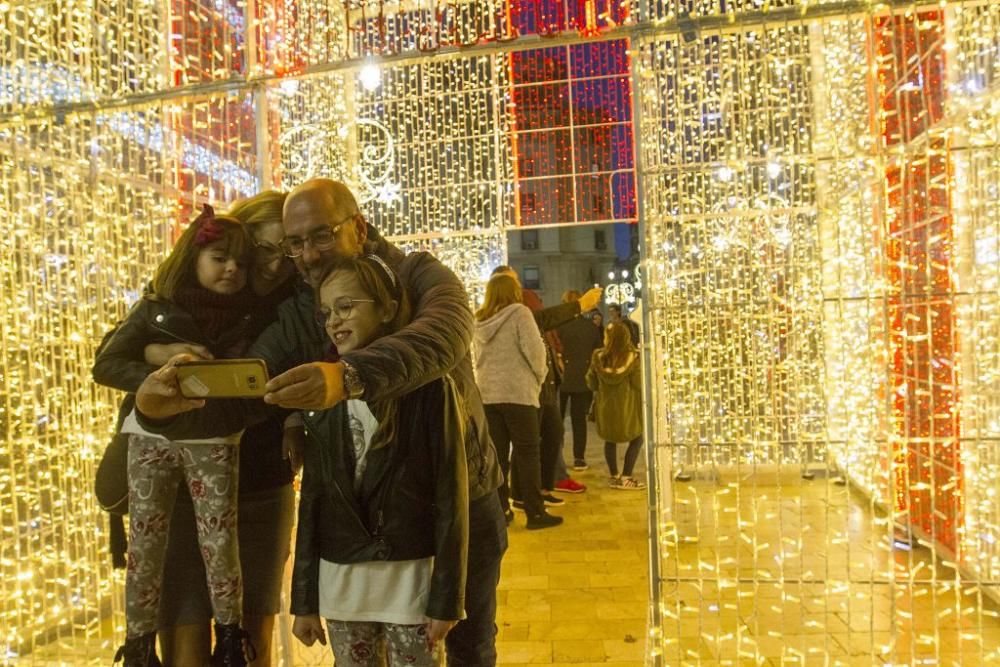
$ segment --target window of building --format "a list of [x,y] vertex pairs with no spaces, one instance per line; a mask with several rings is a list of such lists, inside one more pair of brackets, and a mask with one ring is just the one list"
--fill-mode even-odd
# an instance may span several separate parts
[[594,230],[594,249],[602,251],[607,249],[606,234],[604,230]]
[[523,287],[530,289],[540,289],[540,271],[538,266],[525,266],[522,270],[521,277]]
[[537,250],[539,246],[539,241],[538,230],[524,230],[520,232],[521,240],[521,250]]

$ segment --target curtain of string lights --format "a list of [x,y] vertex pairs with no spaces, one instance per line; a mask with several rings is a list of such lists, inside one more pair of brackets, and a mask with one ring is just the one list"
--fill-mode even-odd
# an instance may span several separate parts
[[[121,581],[106,555],[106,524],[90,491],[119,397],[89,381],[89,368],[100,337],[125,311],[199,203],[226,204],[266,187],[288,189],[314,175],[348,180],[373,224],[408,249],[430,249],[460,273],[476,299],[491,269],[506,257],[505,229],[528,225],[635,222],[641,225],[651,506],[651,623],[646,649],[652,664],[847,663],[987,664],[1000,658],[1000,511],[996,496],[1000,477],[1000,148],[1000,7],[990,2],[903,3],[687,0],[504,0],[392,2],[385,0],[0,0],[0,206],[7,229],[0,236],[0,652],[0,662],[104,664],[122,633]],[[279,632],[283,664],[326,664],[329,655],[299,651]]]
[[645,229],[653,401],[660,497],[659,605],[651,638],[665,664],[721,660],[887,664],[989,664],[998,656],[996,341],[998,174],[997,124],[998,6],[990,3],[898,7],[819,21],[770,21],[643,39],[637,75],[642,139],[639,143]]

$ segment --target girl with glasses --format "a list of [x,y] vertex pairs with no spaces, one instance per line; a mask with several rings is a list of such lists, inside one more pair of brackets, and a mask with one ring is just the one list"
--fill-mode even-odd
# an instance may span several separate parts
[[[451,381],[443,376],[399,398],[373,402],[350,398],[327,410],[303,412],[307,438],[292,583],[293,634],[308,646],[329,639],[337,667],[381,665],[379,646],[385,643],[389,665],[435,665],[434,648],[463,616],[468,534],[468,489],[463,412]],[[405,325],[410,319],[409,300],[395,273],[379,258],[371,254],[358,259],[338,259],[318,281],[319,317],[332,344],[334,356],[357,350]]]

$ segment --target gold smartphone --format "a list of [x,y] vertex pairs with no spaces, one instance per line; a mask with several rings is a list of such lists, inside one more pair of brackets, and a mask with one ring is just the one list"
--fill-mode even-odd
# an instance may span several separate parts
[[221,359],[217,360],[194,360],[177,363],[178,381],[181,393],[186,398],[254,398],[263,396],[268,378],[266,365],[262,359]]

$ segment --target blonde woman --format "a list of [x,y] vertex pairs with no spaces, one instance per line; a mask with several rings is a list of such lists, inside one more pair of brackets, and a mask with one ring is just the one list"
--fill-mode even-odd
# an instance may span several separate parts
[[531,311],[521,303],[522,295],[519,282],[507,274],[497,274],[488,282],[483,306],[475,313],[476,325],[474,348],[477,382],[480,388],[490,432],[504,475],[504,481],[498,493],[509,524],[512,519],[509,496],[509,483],[511,467],[515,469],[525,508],[528,529],[542,529],[562,524],[562,518],[547,514],[541,492],[539,409],[539,393],[547,372],[546,349]]

